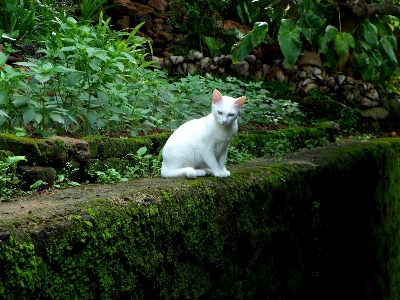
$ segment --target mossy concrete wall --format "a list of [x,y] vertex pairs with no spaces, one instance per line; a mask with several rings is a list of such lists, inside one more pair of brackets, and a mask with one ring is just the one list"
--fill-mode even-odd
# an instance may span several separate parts
[[287,156],[279,163],[263,159],[232,167],[230,178],[201,178],[196,180],[149,178],[113,185],[89,185],[10,203],[0,203],[0,298],[5,299],[400,299],[400,267],[400,139],[393,138],[361,143],[352,143],[300,152]]

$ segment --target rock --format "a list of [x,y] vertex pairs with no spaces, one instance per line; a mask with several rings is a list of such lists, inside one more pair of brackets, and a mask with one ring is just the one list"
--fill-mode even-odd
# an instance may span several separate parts
[[234,69],[238,75],[242,76],[245,75],[249,68],[249,63],[246,61],[244,60],[238,63],[233,65]]
[[225,20],[222,27],[223,29],[228,31],[229,30],[233,30],[237,29],[238,30],[242,33],[245,34],[249,34],[247,33],[251,32],[251,27],[244,25],[242,25],[234,21],[229,20]]
[[336,113],[341,110],[345,108],[349,108],[347,106],[339,102],[332,100],[320,100],[318,103],[318,105],[328,112],[332,113]]
[[53,187],[56,177],[56,172],[54,168],[50,167],[28,166],[18,166],[17,171],[21,179],[22,183],[21,188],[24,190],[29,190],[31,185],[40,180],[46,183],[40,186],[39,185],[39,189],[44,189],[48,188]]
[[153,61],[155,66],[160,67],[163,65],[161,61],[162,59],[159,58],[155,56],[151,56],[151,59],[149,60]]
[[371,89],[367,91],[364,95],[364,96],[369,98],[370,99],[375,101],[379,100],[379,95],[377,91],[375,90],[377,89]]
[[256,82],[260,81],[263,77],[263,72],[260,70],[256,70],[254,76]]
[[380,105],[380,103],[379,102],[370,100],[369,98],[363,97],[361,104],[360,102],[360,107],[361,109],[365,109],[379,107]]
[[333,77],[328,77],[327,76],[326,81],[327,86],[332,87],[334,87],[336,84],[335,78]]
[[342,87],[343,90],[348,91],[349,91],[354,89],[354,85],[350,84],[344,84]]
[[171,59],[167,57],[165,58],[164,59],[163,67],[169,71],[170,72],[171,72],[173,64],[172,63]]
[[68,153],[72,155],[78,163],[85,163],[89,161],[90,159],[90,152],[89,145],[87,141],[61,136],[53,136],[48,139],[53,140],[60,140],[65,143],[66,146],[68,150]]
[[180,64],[184,62],[184,58],[181,56],[171,56],[170,59],[173,65],[175,65]]
[[283,71],[278,67],[276,67],[275,70],[275,79],[279,80],[280,81],[284,81],[285,79],[285,75]]
[[308,78],[307,77],[307,73],[304,71],[299,71],[297,76],[302,79]]
[[257,59],[256,56],[252,55],[248,55],[245,59],[249,64],[254,64]]
[[211,63],[211,59],[208,57],[203,57],[202,59],[201,57],[200,64],[200,68],[203,69],[207,68]]
[[152,7],[127,0],[113,0],[116,5],[109,9],[115,11],[120,15],[125,16],[129,16],[131,24],[137,24],[142,22],[146,23],[142,26],[147,29],[152,28],[152,19],[150,15],[151,14],[155,15],[155,11]]
[[363,127],[366,129],[373,131],[379,131],[380,129],[380,125],[379,121],[373,120],[365,120],[363,123]]
[[155,9],[155,10],[164,12],[166,9],[168,5],[168,2],[164,0],[148,0],[147,5]]
[[342,75],[338,75],[338,77],[337,77],[339,85],[341,85],[344,81],[346,78],[346,76]]
[[200,60],[202,59],[204,55],[199,51],[193,51],[195,52],[190,52],[187,56],[187,60],[191,61]]
[[8,232],[0,232],[0,241],[8,240],[10,238],[11,234]]
[[123,19],[121,19],[116,22],[120,25],[122,29],[129,29],[131,27],[130,24],[130,20],[129,16],[126,16],[126,15],[121,18]]
[[372,108],[365,110],[361,111],[361,116],[365,118],[371,118],[375,120],[382,120],[388,117],[389,114],[387,110],[382,107],[375,107],[377,108]]
[[192,74],[193,74],[198,71],[198,66],[192,63],[189,63],[187,66],[187,73]]
[[311,89],[315,88],[319,87],[318,86],[316,83],[312,82],[310,83],[309,83],[303,87],[303,89],[307,94]]
[[262,67],[263,76],[265,76],[269,73],[270,69],[270,66],[266,64],[263,64]]
[[304,51],[303,54],[299,60],[298,65],[299,66],[311,66],[320,68],[322,71],[323,67],[322,62],[320,56],[317,54],[313,52],[308,51]]

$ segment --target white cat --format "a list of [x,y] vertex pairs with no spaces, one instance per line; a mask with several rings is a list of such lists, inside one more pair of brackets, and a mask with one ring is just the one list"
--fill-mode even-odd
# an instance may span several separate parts
[[230,172],[226,169],[225,165],[229,146],[238,129],[237,118],[240,110],[244,103],[246,96],[235,99],[228,96],[222,96],[218,90],[214,90],[212,101],[212,113],[205,117],[189,121],[180,126],[169,138],[164,146],[162,154],[163,160],[161,171],[161,177],[174,177],[185,176],[188,178],[193,179],[198,176],[213,175],[217,177],[226,177],[230,176]]

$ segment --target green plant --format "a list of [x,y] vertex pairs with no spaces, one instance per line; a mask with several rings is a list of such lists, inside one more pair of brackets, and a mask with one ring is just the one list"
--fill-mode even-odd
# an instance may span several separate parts
[[229,165],[241,164],[254,159],[257,158],[252,154],[251,154],[248,148],[251,148],[251,145],[246,145],[245,147],[241,147],[240,149],[234,146],[231,146],[228,151],[228,154],[226,163]]
[[266,37],[268,29],[268,24],[264,22],[255,22],[252,31],[243,37],[238,44],[232,48],[231,53],[232,62],[237,63],[241,61],[251,52],[253,48],[259,45]]
[[107,184],[120,182],[124,182],[128,181],[128,178],[124,177],[117,171],[113,168],[108,168],[104,171],[95,170],[95,167],[90,169],[88,173],[92,176],[96,178],[96,182],[104,184]]
[[308,91],[308,97],[317,102],[321,100],[329,100],[331,99],[329,95],[321,93],[317,88],[314,88]]
[[[316,49],[324,56],[325,61],[324,65],[331,70],[345,71],[345,66],[353,66],[355,73],[361,68],[360,74],[364,80],[378,80],[382,85],[392,74],[396,65],[397,67],[397,60],[393,50],[397,48],[396,40],[388,25],[381,16],[374,16],[362,19],[355,23],[359,24],[354,29],[341,27],[341,19],[340,10],[336,1],[332,1],[328,3],[318,2],[310,0],[306,0],[297,5],[299,15],[299,19],[283,19],[279,31],[278,40],[285,59],[285,63],[290,66],[294,65],[302,49],[306,44],[310,45]],[[339,14],[339,28],[333,27],[334,22],[335,12]],[[354,60],[351,59],[351,54],[354,54]]]
[[108,8],[112,6],[108,6],[103,8],[103,5],[107,3],[107,0],[80,0],[78,5],[81,19],[85,21],[90,21],[96,18],[100,11],[108,9]]
[[72,186],[78,186],[81,185],[77,182],[73,181],[70,179],[71,175],[79,170],[79,168],[72,166],[74,165],[70,162],[66,162],[65,166],[57,176],[54,186],[58,188],[66,188]]
[[292,96],[296,95],[295,91],[289,85],[282,81],[278,80],[271,80],[273,81],[266,82],[265,85],[266,89],[270,92],[269,96],[276,99],[288,99],[286,98]]
[[[152,64],[144,61],[145,54],[142,46],[147,40],[135,35],[142,24],[138,26],[129,34],[111,31],[108,25],[110,18],[103,22],[103,15],[100,13],[98,26],[92,27],[81,25],[71,17],[61,16],[59,20],[59,30],[44,42],[44,49],[39,51],[45,55],[42,59],[31,59],[27,62],[17,63],[31,69],[32,73],[24,74],[7,69],[10,80],[5,80],[6,89],[3,93],[4,103],[6,107],[4,121],[9,115],[8,111],[18,109],[20,115],[22,110],[24,126],[33,121],[33,127],[42,135],[46,135],[49,129],[54,123],[59,124],[65,130],[73,124],[82,126],[87,134],[103,129],[109,125],[108,129],[113,130],[113,125],[121,126],[126,124],[123,119],[129,119],[132,104],[127,96],[132,95],[127,83],[146,80],[152,75],[143,70]],[[13,96],[15,100],[11,103],[8,89],[16,89],[7,83],[16,77],[16,82],[23,90]],[[35,80],[25,81],[18,78],[32,76]]]
[[291,141],[287,138],[283,132],[281,132],[279,137],[269,139],[269,140],[265,141],[264,146],[262,150],[263,155],[269,157],[274,157],[279,161],[282,159],[284,154],[294,151],[294,147]]
[[9,199],[11,195],[15,192],[20,181],[18,178],[16,173],[17,165],[20,161],[27,161],[25,156],[8,156],[1,160],[0,161],[0,200],[5,201]]
[[0,0],[0,8],[1,6],[0,15],[0,28],[4,30],[9,38],[21,38],[25,36],[34,30],[34,24],[35,12],[33,3],[29,0],[27,4],[24,0]]
[[339,125],[342,130],[347,131],[354,131],[356,128],[360,119],[360,112],[358,108],[344,108],[339,111],[340,118],[338,122]]
[[187,50],[193,49],[202,49],[202,36],[215,36],[218,31],[217,20],[215,13],[215,11],[223,11],[228,2],[229,1],[197,0],[172,0],[169,2],[170,10],[170,17],[169,22],[173,25],[179,27],[181,33],[185,34],[185,38],[178,42],[182,45],[186,44]]
[[148,175],[152,174],[159,174],[159,170],[161,166],[161,151],[156,159],[151,154],[147,153],[148,151],[147,147],[142,147],[137,150],[136,154],[127,154],[127,158],[132,159],[137,163],[134,167],[127,166],[125,176],[130,179],[134,178],[150,176]]

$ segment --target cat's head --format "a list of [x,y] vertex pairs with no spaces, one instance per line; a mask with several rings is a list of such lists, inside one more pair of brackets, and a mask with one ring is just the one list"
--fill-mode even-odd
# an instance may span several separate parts
[[216,88],[213,92],[212,107],[212,112],[217,122],[222,125],[226,126],[232,124],[236,119],[242,106],[243,106],[245,99],[246,101],[246,95],[236,99],[228,96],[223,96]]

